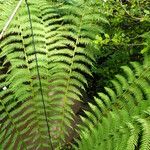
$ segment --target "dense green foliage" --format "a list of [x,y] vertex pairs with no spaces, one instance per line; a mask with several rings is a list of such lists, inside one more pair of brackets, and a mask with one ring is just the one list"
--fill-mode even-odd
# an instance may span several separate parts
[[[150,9],[149,11],[150,3],[145,0],[139,1],[133,0],[132,2],[128,1],[123,2],[118,0],[103,1],[91,0],[28,0],[28,6],[24,0],[4,35],[0,41],[0,145],[4,149],[32,149],[45,149],[65,149],[68,141],[67,138],[74,135],[69,132],[76,117],[77,109],[76,104],[82,101],[89,106],[81,118],[82,122],[77,128],[78,137],[74,137],[71,149],[92,150],[114,149],[118,150],[133,150],[137,149],[146,150],[150,150],[150,122],[149,118],[150,112],[150,58],[149,53],[150,35]],[[18,0],[0,0],[0,32],[17,4]],[[102,90],[94,100],[92,97],[96,92]],[[117,72],[121,75],[116,75],[116,79],[108,82]],[[102,89],[105,85],[109,85],[111,87]],[[122,65],[123,71],[119,71]],[[137,62],[128,63],[132,61],[139,61]],[[86,102],[91,99],[89,103]]]
[[78,141],[79,149],[84,150],[100,150],[107,149],[124,150],[122,149],[132,150],[139,149],[144,150],[148,150],[150,147],[150,118],[149,120],[150,114],[150,83],[149,85],[150,77],[150,57],[144,60],[144,64],[142,65],[138,63],[131,63],[131,67],[123,66],[122,68],[124,71],[124,76],[120,75],[116,75],[116,79],[112,81],[113,87],[111,88],[105,87],[106,92],[107,94],[102,93],[98,93],[99,98],[95,98],[96,105],[89,103],[91,111],[84,111],[88,118],[82,118],[84,125],[80,126],[80,130],[79,134],[82,141]]
[[[140,1],[138,0],[134,0],[122,3],[119,2],[119,0],[110,0],[105,2],[97,1],[100,8],[101,12],[103,12],[107,18],[109,22],[109,24],[103,27],[104,32],[101,34],[96,36],[96,40],[94,41],[94,45],[97,49],[96,54],[95,52],[96,58],[96,63],[92,70],[94,77],[95,78],[90,80],[92,88],[94,88],[96,92],[92,93],[90,88],[88,93],[93,96],[101,89],[103,92],[103,87],[108,84],[110,79],[112,79],[115,74],[120,72],[120,67],[123,65],[129,64],[130,61],[138,61],[142,62],[143,58],[142,53],[146,52],[149,48],[149,42],[148,42],[150,27],[150,11],[149,13],[150,6],[150,2],[145,0]],[[96,84],[92,84],[96,82]]]

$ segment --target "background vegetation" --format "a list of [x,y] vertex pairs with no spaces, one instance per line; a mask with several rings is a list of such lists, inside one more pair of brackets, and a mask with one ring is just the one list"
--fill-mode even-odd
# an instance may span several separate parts
[[[150,26],[149,23],[149,16],[150,16],[149,12],[150,2],[146,1],[130,1],[126,0],[121,2],[122,1],[109,0],[111,1],[105,1],[101,2],[97,1],[101,11],[105,14],[110,24],[103,26],[103,33],[96,36],[96,40],[94,40],[93,44],[97,49],[96,54],[95,52],[96,58],[96,63],[92,70],[94,76],[93,83],[91,80],[91,86],[94,85],[90,91],[94,88],[96,92],[103,89],[103,87],[107,85],[109,81],[113,78],[116,73],[120,73],[120,68],[122,65],[129,64],[130,61],[143,61],[143,53],[149,49],[149,41],[148,43]],[[96,94],[94,91],[94,95]]]

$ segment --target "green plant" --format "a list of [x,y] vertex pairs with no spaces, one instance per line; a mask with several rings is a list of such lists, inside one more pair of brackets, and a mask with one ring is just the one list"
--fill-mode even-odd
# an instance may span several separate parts
[[[73,1],[62,3],[48,2],[45,0],[35,1],[29,1],[27,7],[24,1],[1,41],[0,46],[1,50],[0,57],[3,61],[2,62],[0,79],[1,81],[0,101],[1,107],[1,119],[3,123],[1,126],[1,141],[4,147],[11,149],[15,147],[19,149],[23,147],[26,149],[42,148],[55,147],[61,147],[66,136],[68,130],[71,126],[72,119],[74,114],[71,107],[76,101],[80,101],[82,96],[80,90],[84,88],[87,84],[85,76],[86,74],[91,75],[89,68],[94,60],[92,52],[88,50],[88,46],[94,39],[96,34],[101,32],[98,25],[101,23],[107,23],[104,17],[101,16],[95,3],[88,1],[78,1],[75,4]],[[2,24],[6,16],[9,16],[9,6],[11,9],[13,0],[6,3],[2,4],[2,16],[1,20]],[[13,136],[13,141],[8,145],[12,138]]]
[[[104,33],[104,29],[109,23],[96,1],[86,0],[64,0],[60,1],[36,0],[25,0],[22,4],[0,42],[0,132],[0,143],[4,149],[65,149],[65,143],[68,132],[71,127],[75,114],[72,108],[76,103],[82,101],[82,91],[86,91],[88,85],[87,76],[92,76],[91,69],[95,61],[95,51],[93,45],[96,35],[100,35]],[[105,131],[104,124],[108,125],[112,115],[115,121],[119,115],[126,115],[126,123],[120,122],[116,122],[115,136],[119,136],[127,125],[129,132],[133,125],[138,133],[144,133],[144,140],[141,147],[143,148],[149,141],[145,134],[149,136],[147,124],[149,118],[145,114],[149,114],[149,60],[148,54],[145,58],[144,65],[132,64],[135,69],[136,75],[134,75],[133,71],[127,67],[123,67],[127,75],[127,79],[119,75],[117,77],[120,82],[112,81],[117,94],[110,89],[106,88],[112,100],[112,103],[105,94],[100,93],[101,101],[96,98],[96,104],[89,104],[94,112],[85,111],[88,117],[84,118],[86,126],[82,125],[79,133],[81,140],[76,148],[75,144],[73,147],[77,149],[97,149],[102,141],[103,144],[110,141],[104,139],[100,141],[98,137],[101,131],[106,132],[106,138],[110,131]],[[4,24],[11,14],[18,1],[14,0],[8,0],[4,1],[0,1],[0,32],[3,28]],[[93,142],[89,136],[89,132],[95,138],[98,145],[91,147]],[[129,104],[124,103],[124,96],[130,99]],[[104,44],[108,43],[110,38],[106,33],[105,35],[106,39]],[[131,107],[137,108],[137,113],[134,109],[130,112]],[[129,112],[133,116],[139,116],[131,119]],[[133,91],[138,91],[139,93],[134,95]],[[139,113],[145,110],[143,116]],[[120,124],[123,127],[120,134]],[[148,50],[144,51],[145,56]],[[135,97],[135,103],[132,101]],[[124,134],[126,137],[130,134]],[[98,108],[100,105],[100,112]],[[92,128],[96,126],[98,128]],[[144,99],[147,101],[142,101]]]
[[100,150],[107,149],[124,150],[122,149],[131,150],[139,149],[142,150],[150,150],[150,134],[149,130],[150,126],[150,113],[149,115],[150,109],[150,83],[149,85],[150,77],[150,57],[147,57],[142,65],[136,62],[131,63],[131,67],[123,66],[122,68],[124,71],[124,75],[116,75],[116,79],[111,81],[113,85],[112,88],[105,87],[106,93],[99,93],[99,98],[95,98],[95,104],[89,103],[90,111],[85,111],[86,117],[82,117],[83,125],[79,125],[80,131],[79,129],[80,140],[77,141],[79,147],[75,147],[75,149],[86,150]]
[[[93,44],[97,49],[96,54],[95,52],[96,58],[96,63],[92,69],[92,71],[94,78],[90,82],[95,84],[89,88],[88,93],[92,96],[100,90],[103,91],[103,87],[109,84],[109,80],[111,80],[115,74],[120,73],[120,69],[119,69],[122,65],[126,65],[132,61],[136,61],[143,62],[143,57],[142,53],[146,52],[149,48],[148,49],[148,44],[150,25],[149,27],[150,21],[149,23],[150,14],[146,11],[150,6],[150,2],[144,0],[138,1],[140,0],[125,1],[127,0],[107,0],[105,1],[97,1],[97,5],[99,5],[100,11],[104,13],[107,18],[109,22],[109,25],[105,25],[103,29],[105,31],[101,34],[96,36],[95,40],[94,40]],[[147,41],[143,38],[148,38]],[[93,93],[93,87],[95,90]]]

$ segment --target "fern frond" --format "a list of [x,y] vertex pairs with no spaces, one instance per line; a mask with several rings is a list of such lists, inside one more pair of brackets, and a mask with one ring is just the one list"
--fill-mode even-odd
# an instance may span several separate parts
[[[150,86],[149,82],[150,80],[149,76],[150,72],[150,63],[145,64],[141,65],[135,62],[136,63],[131,63],[131,67],[122,67],[124,71],[124,75],[116,75],[116,80],[112,80],[113,88],[105,88],[107,94],[99,93],[99,97],[94,99],[96,104],[89,104],[91,111],[84,111],[87,116],[85,120],[82,116],[83,124],[79,126],[78,132],[80,136],[80,141],[78,141],[78,147],[74,148],[83,150],[90,149],[96,150],[103,149],[114,149],[118,150],[127,149],[131,149],[139,148],[145,150],[149,150],[150,137],[149,136],[149,113],[145,113],[149,110],[150,103],[150,99],[149,94]],[[91,139],[95,139],[92,141]]]
[[[103,32],[99,25],[108,22],[104,17],[100,17],[98,6],[90,1],[83,0],[81,1],[72,1],[63,3],[47,1],[48,0],[29,0],[28,2],[30,9],[33,32],[33,36],[31,30],[31,25],[29,20],[29,16],[25,2],[22,5],[16,14],[4,36],[0,44],[0,58],[3,59],[0,77],[1,82],[0,89],[0,107],[4,125],[0,126],[0,143],[4,149],[12,149],[16,146],[17,149],[49,149],[51,139],[52,137],[52,144],[57,148],[61,148],[63,142],[68,134],[68,130],[71,126],[72,120],[74,113],[71,108],[76,102],[81,101],[82,94],[80,89],[84,90],[88,84],[85,75],[91,75],[90,68],[95,60],[92,52],[89,47],[92,42],[95,38],[95,35]],[[2,9],[0,4],[1,15],[0,13],[0,31],[2,27],[5,21],[9,16],[12,10],[11,6],[15,6],[16,2],[15,0],[7,0],[7,2]],[[100,95],[107,105],[109,104],[108,100],[106,100],[106,95]],[[91,122],[96,123],[98,119],[94,118]],[[94,116],[90,113],[86,112],[88,116]],[[92,123],[85,122],[93,127]],[[102,109],[106,107],[102,105]],[[12,141],[10,145],[8,143]]]
[[[50,112],[52,113],[48,114],[53,117],[53,113],[56,119],[51,122],[52,126],[52,130],[56,126],[58,130],[55,131],[55,137],[57,137],[56,144],[64,141],[67,133],[67,128],[71,126],[71,121],[68,120],[68,118],[72,118],[73,110],[69,109],[75,102],[81,100],[81,95],[80,88],[84,89],[84,87],[87,83],[86,79],[84,75],[86,74],[91,75],[90,67],[93,63],[94,59],[92,52],[89,51],[88,47],[92,42],[95,37],[92,33],[101,33],[97,25],[102,21],[97,21],[96,16],[98,13],[97,9],[94,10],[95,14],[93,12],[91,5],[89,5],[89,1],[85,1],[85,3],[76,2],[68,3],[61,5],[57,8],[57,12],[59,13],[58,17],[54,17],[56,20],[52,20],[53,24],[49,24],[46,20],[46,23],[44,22],[47,31],[50,31],[47,37],[47,42],[49,61],[49,68],[53,68],[50,71],[51,75],[51,79],[50,88],[53,93],[50,98],[51,103],[51,107],[57,107],[57,113]],[[45,12],[43,19],[49,17]],[[43,4],[42,11],[46,8]],[[56,16],[56,14],[53,10],[54,16]],[[95,18],[92,17],[95,16]]]
[[[43,106],[42,99],[40,92],[39,81],[37,73],[37,66],[36,61],[35,54],[32,43],[31,32],[28,13],[24,3],[17,13],[9,28],[4,36],[0,45],[2,50],[0,54],[0,58],[5,58],[3,65],[9,64],[5,70],[7,71],[5,77],[2,82],[7,89],[4,92],[1,88],[0,93],[0,103],[3,107],[2,114],[6,116],[3,120],[5,126],[1,126],[0,131],[0,142],[4,148],[9,149],[14,149],[14,147],[20,149],[28,149],[29,147],[34,149],[41,148],[46,148],[50,147],[49,143],[49,139]],[[45,41],[45,35],[44,26],[41,22],[40,17],[40,12],[38,7],[35,1],[29,3],[31,11],[31,16],[34,29],[34,34],[36,49],[37,57],[39,61],[38,67],[40,72],[42,88],[44,95],[45,104],[48,106],[48,80],[49,76],[48,71],[48,63],[46,46]],[[3,73],[0,76],[3,77]],[[11,142],[11,144],[7,144]]]

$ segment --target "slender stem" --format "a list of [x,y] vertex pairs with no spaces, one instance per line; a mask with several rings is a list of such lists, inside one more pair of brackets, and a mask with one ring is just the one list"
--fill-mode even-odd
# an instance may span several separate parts
[[30,27],[31,31],[32,43],[35,55],[35,60],[37,72],[38,77],[39,81],[39,84],[41,96],[42,100],[43,106],[44,111],[45,119],[47,126],[49,139],[49,143],[51,148],[51,150],[54,150],[52,143],[52,140],[50,131],[50,127],[48,123],[48,117],[46,109],[46,105],[45,103],[43,91],[41,79],[41,75],[40,74],[38,61],[36,48],[35,43],[35,39],[34,35],[32,22],[30,8],[28,3],[27,0],[25,0],[25,1],[27,8],[29,19]]
[[0,35],[0,40],[1,40],[3,36],[11,22],[15,15],[17,11],[20,7],[22,3],[23,0],[20,0],[17,5],[12,14],[9,18],[9,19],[6,23]]
[[141,17],[136,17],[130,14],[122,4],[123,3],[119,2],[120,5],[128,16],[129,16],[133,19],[141,21],[140,20],[143,18]]

